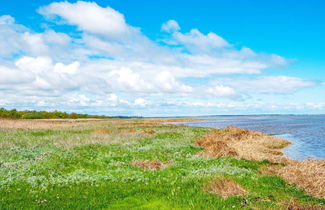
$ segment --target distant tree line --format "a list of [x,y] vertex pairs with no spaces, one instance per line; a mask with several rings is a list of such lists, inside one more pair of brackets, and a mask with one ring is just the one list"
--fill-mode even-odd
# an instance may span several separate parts
[[87,118],[110,118],[107,116],[91,115],[85,114],[71,113],[56,111],[51,112],[43,111],[27,111],[29,110],[23,111],[18,111],[15,109],[8,110],[4,108],[0,108],[0,118],[22,119],[68,119]]

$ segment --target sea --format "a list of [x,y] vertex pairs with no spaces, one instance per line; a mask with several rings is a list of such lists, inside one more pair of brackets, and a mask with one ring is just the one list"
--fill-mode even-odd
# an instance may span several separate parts
[[303,160],[308,158],[321,159],[325,159],[325,115],[269,115],[247,116],[231,116],[218,116],[200,117],[200,119],[205,119],[206,121],[187,122],[181,124],[200,127],[223,128],[230,126],[236,126],[245,129],[261,132],[278,137],[286,139],[294,143],[283,150],[287,157],[298,160]]

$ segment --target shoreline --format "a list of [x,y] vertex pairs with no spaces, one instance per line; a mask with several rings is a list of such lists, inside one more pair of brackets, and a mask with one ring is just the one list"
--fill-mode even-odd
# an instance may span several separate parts
[[[196,141],[196,145],[203,147],[205,151],[199,154],[202,156],[211,157],[232,157],[255,161],[268,161],[271,163],[261,172],[266,175],[275,175],[281,177],[289,183],[297,186],[311,195],[321,198],[325,198],[325,159],[321,160],[310,158],[303,160],[296,160],[292,159],[285,154],[283,150],[292,144],[291,141],[263,133],[250,130],[247,130],[232,126],[221,129],[217,128]],[[221,132],[219,131],[227,131],[228,133]]]
[[241,116],[237,120],[230,117],[213,117],[200,122],[194,122],[174,123],[177,124],[182,124],[195,127],[223,129],[228,126],[234,126],[252,131],[259,132],[279,138],[282,138],[291,142],[291,145],[282,150],[288,158],[301,161],[308,159],[325,160],[325,153],[320,149],[325,146],[325,141],[324,136],[321,131],[325,128],[324,124],[321,122],[325,122],[325,118],[319,117],[316,119],[308,117],[304,117],[300,119],[296,119],[286,114],[285,118],[269,117],[268,115],[266,118],[258,116],[259,117],[253,119]]
[[[0,165],[0,201],[1,205],[10,208],[20,207],[31,208],[43,207],[78,208],[98,207],[103,201],[107,202],[105,207],[128,204],[130,208],[134,205],[145,206],[156,203],[165,205],[166,209],[176,208],[185,209],[220,209],[224,208],[265,209],[288,209],[288,206],[299,207],[325,207],[325,201],[322,186],[323,174],[318,168],[318,162],[276,162],[287,158],[282,158],[279,149],[284,147],[288,142],[264,134],[233,127],[223,130],[171,124],[176,121],[186,121],[190,119],[151,118],[149,119],[121,119],[78,121],[38,121],[32,120],[0,121]],[[134,199],[137,203],[128,203]],[[270,139],[275,141],[269,145]],[[79,199],[83,202],[74,202]],[[112,195],[116,195],[112,201]]]

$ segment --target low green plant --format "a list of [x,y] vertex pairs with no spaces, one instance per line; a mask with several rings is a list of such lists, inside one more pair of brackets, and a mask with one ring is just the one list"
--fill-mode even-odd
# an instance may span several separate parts
[[[325,200],[314,198],[295,188],[276,176],[262,176],[259,171],[268,162],[264,161],[249,161],[227,157],[219,158],[205,158],[197,155],[204,149],[193,145],[195,140],[212,129],[207,128],[198,128],[178,126],[135,127],[141,135],[131,134],[135,136],[116,133],[111,124],[100,124],[99,128],[113,130],[108,134],[92,134],[88,127],[66,128],[51,130],[31,130],[11,129],[0,132],[0,143],[10,141],[11,147],[0,147],[0,209],[128,209],[203,209],[285,209],[284,203],[289,200],[294,200],[304,205],[315,204],[325,206]],[[241,197],[231,196],[225,199],[215,194],[204,192],[203,187],[214,177],[226,177],[235,181],[250,193]],[[148,170],[131,165],[134,160],[157,160],[170,163],[168,167],[161,170]],[[72,144],[68,147],[61,146],[63,141],[76,141],[80,139],[91,139],[102,138],[96,143]],[[140,133],[147,128],[154,130],[153,134]],[[111,143],[105,143],[106,139],[115,138],[119,140]]]

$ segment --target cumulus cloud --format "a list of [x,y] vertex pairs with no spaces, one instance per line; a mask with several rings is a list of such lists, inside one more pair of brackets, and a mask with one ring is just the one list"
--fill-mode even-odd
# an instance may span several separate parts
[[184,34],[179,32],[174,32],[173,37],[178,44],[182,44],[190,50],[195,52],[197,51],[202,52],[206,52],[212,49],[217,48],[225,47],[229,45],[224,39],[216,34],[211,32],[206,35],[202,34],[198,29],[193,29],[189,32]]
[[236,95],[237,95],[235,90],[233,88],[222,85],[216,85],[207,89],[207,92],[214,96],[221,97],[232,97]]
[[29,74],[27,73],[29,72],[21,72],[16,69],[13,69],[2,66],[0,66],[0,92],[2,88],[3,89],[9,89],[16,85],[27,83],[34,79],[34,76]]
[[142,98],[138,98],[134,100],[134,105],[142,107],[144,107],[150,104],[151,103],[146,100]]
[[162,25],[162,30],[164,31],[172,34],[172,38],[168,40],[166,40],[166,43],[174,45],[182,45],[188,50],[192,52],[201,53],[206,53],[211,51],[212,50],[216,49],[230,46],[228,42],[221,37],[216,34],[212,32],[210,32],[206,35],[202,34],[198,29],[192,29],[187,33],[182,33],[178,30],[180,30],[180,26],[178,24],[175,20],[170,20],[168,21]]
[[175,20],[170,20],[168,21],[162,25],[161,29],[163,30],[161,31],[170,32],[175,32],[179,30],[180,30],[180,26],[178,24]]
[[4,16],[0,16],[0,24],[4,24],[9,25],[14,23],[15,21],[15,20],[12,16],[8,15],[2,15]]
[[[54,31],[57,27],[49,28],[42,32],[36,32],[32,29],[16,23],[14,18],[8,15],[0,16],[0,92],[7,100],[1,104],[40,106],[80,106],[113,107],[121,109],[134,106],[139,107],[156,107],[168,105],[170,101],[179,100],[189,101],[179,106],[202,105],[221,107],[220,103],[203,101],[212,99],[229,101],[226,106],[230,108],[233,99],[240,98],[240,94],[273,93],[289,93],[315,84],[297,77],[277,76],[261,76],[254,79],[250,76],[235,79],[232,75],[245,74],[262,74],[265,69],[289,65],[288,59],[275,54],[259,53],[247,47],[236,47],[214,32],[203,33],[198,29],[192,29],[187,32],[182,32],[179,24],[174,20],[170,20],[163,24],[161,28],[164,45],[159,41],[152,40],[142,33],[140,27],[129,25],[126,21],[123,14],[110,7],[102,7],[94,2],[79,1],[75,3],[63,2],[55,2],[41,8],[37,11],[55,24],[76,26],[70,31]],[[196,80],[205,82],[191,82]]]
[[65,23],[72,25],[77,25],[79,30],[104,35],[111,36],[115,37],[129,32],[130,28],[126,23],[123,15],[117,11],[109,7],[103,8],[99,6],[94,2],[87,2],[79,1],[73,4],[68,2],[56,2],[46,6],[40,8],[39,13],[49,18],[59,18],[58,23],[64,24]]
[[[10,57],[19,55],[40,56],[50,56],[54,58],[63,59],[69,57],[71,58],[71,50],[74,49],[76,53],[76,51],[70,42],[72,40],[70,36],[64,33],[56,32],[53,30],[47,30],[42,33],[36,33],[22,25],[16,24],[14,18],[5,14],[4,16],[0,16],[1,21],[0,28],[0,56],[6,57],[10,58]],[[78,57],[78,53],[73,55]]]

